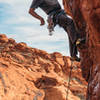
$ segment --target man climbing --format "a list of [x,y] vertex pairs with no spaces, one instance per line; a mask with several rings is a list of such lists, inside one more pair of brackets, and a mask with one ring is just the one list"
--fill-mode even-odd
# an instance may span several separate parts
[[59,0],[33,0],[33,1],[29,10],[29,12],[31,15],[39,20],[40,20],[41,24],[39,25],[44,25],[45,23],[44,19],[39,15],[35,12],[35,9],[39,7],[40,8],[48,15],[48,21],[47,19],[48,23],[48,28],[50,33],[51,32],[55,29],[54,28],[57,24],[65,30],[68,34],[70,49],[70,54],[72,58],[72,60],[77,60],[77,61],[81,60],[77,57],[77,49],[76,42],[79,38],[79,35],[77,31],[76,30],[73,20],[66,15],[64,11],[63,9],[62,11],[62,9],[58,1]]

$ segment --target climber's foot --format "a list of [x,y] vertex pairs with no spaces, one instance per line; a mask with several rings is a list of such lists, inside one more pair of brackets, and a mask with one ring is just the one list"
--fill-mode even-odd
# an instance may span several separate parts
[[76,61],[80,62],[80,58],[76,56],[74,56],[70,58],[72,61]]
[[86,39],[84,38],[80,38],[76,41],[76,45],[79,46],[83,44],[85,44]]

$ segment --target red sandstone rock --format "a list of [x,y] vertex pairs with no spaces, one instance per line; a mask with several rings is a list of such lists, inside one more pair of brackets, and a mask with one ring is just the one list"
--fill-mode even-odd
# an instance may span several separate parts
[[15,48],[17,48],[19,50],[26,51],[27,47],[27,44],[22,42],[17,44],[16,43]]
[[15,43],[15,40],[11,38],[10,38],[8,42],[12,44]]
[[3,43],[8,42],[8,39],[5,34],[0,34],[0,42]]
[[[27,45],[24,43],[18,43],[18,44],[12,39],[8,39],[9,42],[1,43],[0,41],[0,100],[67,100],[68,80],[71,64],[70,58],[68,57],[63,56],[59,53],[55,53],[49,54],[46,52],[38,49],[27,47]],[[68,100],[84,100],[85,96],[87,83],[86,82],[82,77],[82,71],[81,73],[80,63],[76,62],[74,62],[72,66],[73,67],[71,79],[71,85],[69,91]],[[2,36],[1,38],[4,38],[5,36],[4,37]],[[25,51],[26,50],[26,52],[22,52]]]
[[68,10],[68,15],[69,13],[72,17],[75,23],[77,28],[80,30],[80,34],[83,36],[86,35],[86,43],[84,47],[83,48],[79,48],[81,59],[82,59],[81,62],[83,76],[88,82],[87,99],[88,100],[100,100],[100,0],[63,0],[64,7],[67,13]]

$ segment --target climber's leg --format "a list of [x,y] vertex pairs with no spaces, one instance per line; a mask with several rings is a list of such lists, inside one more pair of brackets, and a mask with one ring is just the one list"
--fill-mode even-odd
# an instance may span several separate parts
[[64,28],[64,29],[67,33],[68,34],[69,42],[70,54],[72,58],[75,58],[73,59],[79,61],[79,58],[77,56],[77,49],[76,42],[78,38],[78,34],[75,28],[75,27],[74,23],[72,19],[66,16],[68,15],[64,14],[61,14],[58,18],[58,22],[57,25],[58,23],[60,27]]
[[75,25],[72,19],[68,18],[65,18],[68,20],[67,23],[68,21],[67,28],[71,41],[73,42],[71,43],[75,43],[79,37],[80,37],[78,32],[77,31],[75,27]]
[[70,39],[70,36],[69,38],[69,42],[70,54],[71,58],[73,55],[73,45]]
[[80,36],[78,35],[80,35],[77,31],[75,27],[75,25],[72,19],[67,16],[66,14],[63,14],[59,16],[58,19],[58,24],[62,27],[63,27],[66,32],[67,30],[68,35],[70,38],[73,44],[74,43],[75,43]]
[[77,48],[75,43],[73,44],[70,39],[70,36],[69,38],[69,42],[70,52],[71,60],[81,61],[79,60],[81,59],[77,57]]

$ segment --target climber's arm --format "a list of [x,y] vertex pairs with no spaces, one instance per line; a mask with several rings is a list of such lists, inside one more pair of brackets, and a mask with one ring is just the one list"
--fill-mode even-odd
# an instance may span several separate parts
[[36,13],[34,8],[30,8],[29,10],[29,14],[30,14],[37,19],[40,20],[41,24],[39,25],[44,25],[45,23],[44,19]]

